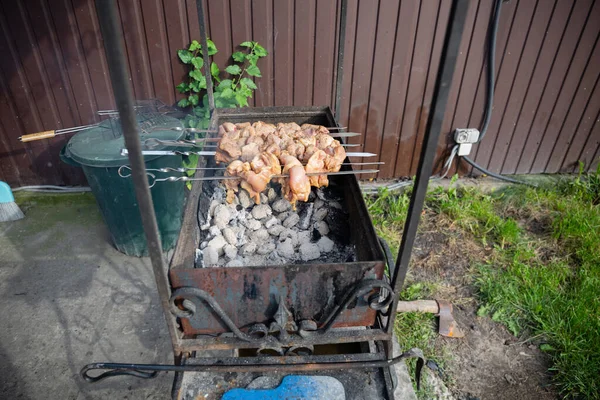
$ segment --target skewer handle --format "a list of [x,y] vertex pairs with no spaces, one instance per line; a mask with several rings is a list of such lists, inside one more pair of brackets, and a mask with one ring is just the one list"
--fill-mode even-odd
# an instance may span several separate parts
[[50,131],[45,131],[36,133],[28,134],[19,137],[20,142],[27,142],[44,139],[52,138],[56,136],[56,131],[54,130],[48,130]]

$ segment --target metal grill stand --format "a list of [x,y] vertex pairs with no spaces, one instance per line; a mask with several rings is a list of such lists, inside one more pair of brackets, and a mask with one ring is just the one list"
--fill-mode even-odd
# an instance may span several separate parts
[[[244,332],[234,325],[211,295],[199,288],[185,287],[171,292],[164,255],[162,251],[145,169],[130,83],[125,62],[121,31],[117,22],[115,0],[97,0],[97,9],[114,92],[131,165],[132,175],[158,291],[171,338],[175,357],[175,365],[98,363],[86,365],[81,372],[83,378],[91,382],[118,375],[131,375],[144,378],[153,378],[160,371],[174,371],[180,377],[183,372],[270,372],[379,369],[385,378],[386,389],[383,395],[393,399],[393,386],[389,368],[406,357],[419,357],[421,367],[424,359],[418,350],[411,350],[393,358],[393,330],[399,292],[402,288],[408,267],[435,155],[468,6],[468,0],[454,0],[452,6],[433,97],[431,113],[428,120],[415,183],[396,264],[390,268],[390,285],[383,279],[375,279],[358,282],[336,306],[320,327],[309,321],[289,321],[282,300],[269,328],[259,323]],[[367,353],[281,357],[220,357],[192,358],[196,351],[251,348],[267,345],[274,339],[290,347],[311,346],[320,343],[371,343],[374,349]],[[202,300],[219,317],[231,333],[207,340],[186,337],[179,326],[177,317],[185,318],[190,316],[189,304],[182,310],[176,300]],[[350,304],[367,297],[366,306],[376,312],[375,323],[361,330],[332,330],[332,326],[340,314]],[[197,3],[204,56],[208,63],[207,45],[202,0]],[[207,77],[209,102],[211,107],[211,128],[215,130],[220,111],[215,111],[209,75]],[[199,193],[193,191],[188,200],[188,209],[197,207]],[[193,263],[193,254],[182,256],[171,263]],[[338,91],[343,60],[338,59]],[[288,327],[290,322],[295,322],[295,333],[290,336]],[[180,241],[194,241],[193,234],[180,237]],[[102,374],[92,376],[89,372],[95,370],[107,370]],[[345,32],[345,18],[341,18],[340,32]],[[276,339],[269,336],[273,328],[278,329]],[[194,227],[183,224],[182,229],[192,232]],[[342,1],[342,16],[345,16],[345,1]],[[343,46],[337,46],[342,53]],[[340,35],[340,43],[345,39]],[[339,93],[336,99],[339,106]]]

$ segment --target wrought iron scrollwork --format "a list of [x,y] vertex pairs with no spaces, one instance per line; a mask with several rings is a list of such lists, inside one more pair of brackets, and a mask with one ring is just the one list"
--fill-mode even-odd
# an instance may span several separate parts
[[264,324],[258,323],[251,326],[246,333],[239,329],[213,297],[205,291],[195,287],[184,287],[175,290],[170,300],[171,312],[179,318],[192,318],[200,306],[208,306],[236,337],[244,341],[257,343],[258,353],[263,354],[283,353],[292,355],[312,353],[310,346],[292,347],[285,352],[282,347],[289,343],[295,334],[306,339],[315,334],[324,335],[329,331],[343,311],[357,299],[368,295],[367,303],[370,308],[381,312],[389,307],[394,297],[394,293],[390,285],[385,281],[373,279],[368,279],[357,283],[354,287],[343,299],[319,324],[312,320],[306,320],[294,321],[293,314],[286,308],[284,297],[280,296],[277,309],[268,327]]
[[[370,295],[368,301],[369,307],[376,310],[383,310],[391,304],[395,295],[390,285],[386,282],[374,279],[368,279],[360,282],[349,292],[341,303],[335,307],[332,311],[323,321],[321,325],[323,327],[317,332],[323,334],[329,331],[341,313],[355,300],[370,293],[374,290],[379,290],[379,292]],[[385,288],[385,292],[381,290]]]
[[[229,317],[214,298],[205,291],[198,288],[190,287],[183,287],[175,290],[172,295],[170,300],[171,312],[175,315],[181,318],[191,318],[195,313],[196,308],[200,305],[199,302],[202,301],[210,307],[211,309],[230,330],[235,336],[242,340],[250,342],[260,342],[266,340],[268,333],[267,327],[263,324],[256,324],[249,330],[248,334],[241,331]],[[175,302],[179,300],[182,301],[181,306],[185,309],[181,309]],[[193,307],[188,303],[191,303],[195,306]]]

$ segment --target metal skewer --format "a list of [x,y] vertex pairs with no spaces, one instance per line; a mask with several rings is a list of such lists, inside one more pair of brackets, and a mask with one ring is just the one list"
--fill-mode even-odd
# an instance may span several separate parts
[[[152,130],[168,130],[183,131],[191,133],[218,133],[218,131],[214,130],[201,129],[193,128],[185,128],[181,127],[165,128],[158,127]],[[330,136],[339,137],[346,137],[359,136],[361,133],[343,132],[337,132],[339,133],[334,133]],[[341,127],[339,128],[325,128],[328,129],[336,130],[339,129],[346,129],[346,127]],[[219,138],[213,138],[218,139]]]
[[[146,150],[142,151],[142,155],[163,155],[161,156],[170,155],[177,155],[188,156],[194,154],[201,156],[214,156],[216,153],[213,151],[176,151],[154,150]],[[346,153],[346,157],[372,157],[377,156],[377,154],[365,152],[350,152]],[[121,149],[121,155],[123,156],[128,155],[128,149]]]
[[[149,149],[157,147],[161,145],[165,146],[186,147],[198,147],[202,146],[204,149],[211,148],[218,148],[217,145],[207,145],[202,142],[198,140],[164,140],[153,138],[149,138],[144,141],[144,146]],[[342,144],[343,147],[358,147],[362,146],[362,144]],[[213,141],[208,142],[213,144]]]
[[95,124],[85,125],[81,126],[59,129],[40,132],[29,134],[24,135],[17,138],[22,142],[26,142],[43,139],[52,138],[56,136],[65,134],[72,133],[100,126],[98,122]]
[[[149,177],[149,187],[151,188],[158,182],[170,182],[183,181],[181,182],[196,181],[223,180],[244,179],[237,176],[220,176],[198,177],[199,178],[184,176],[171,176],[163,178],[157,178],[153,173],[146,173]],[[325,173],[327,172],[321,172],[307,173],[306,176],[319,176],[324,175],[331,176],[344,175],[365,174],[376,173],[380,171],[373,169],[374,170],[350,171],[344,171]],[[271,176],[271,178],[289,178],[289,174],[280,174]],[[121,170],[122,166],[119,170],[119,175],[124,178],[131,176],[129,175],[122,175]]]
[[[187,171],[208,170],[224,171],[228,168],[224,167],[198,167],[194,168],[186,167],[180,167],[176,168],[172,167],[164,167],[155,169],[147,168],[146,171],[167,173],[168,172],[179,172],[183,173]],[[355,163],[349,162],[351,163],[342,163],[341,166],[357,166],[378,165],[382,165],[386,162],[369,162]],[[118,170],[118,174],[122,177],[127,177],[131,175],[123,172],[132,170],[128,165],[122,165]]]

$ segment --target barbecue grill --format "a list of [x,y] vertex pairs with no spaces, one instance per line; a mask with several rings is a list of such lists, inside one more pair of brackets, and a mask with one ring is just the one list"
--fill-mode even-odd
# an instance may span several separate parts
[[[295,371],[300,374],[315,371],[329,371],[341,381],[351,381],[350,376],[361,370],[381,387],[376,392],[387,398],[393,398],[393,365],[406,357],[419,357],[417,372],[423,364],[422,355],[416,348],[393,357],[393,325],[397,304],[397,296],[405,277],[433,162],[467,8],[467,0],[456,0],[453,4],[433,102],[397,262],[377,237],[354,175],[342,175],[329,178],[343,190],[342,207],[348,215],[349,228],[346,239],[354,247],[355,259],[351,262],[307,263],[293,265],[195,268],[195,254],[200,238],[198,215],[206,206],[201,200],[205,181],[195,181],[188,198],[177,247],[167,271],[158,238],[133,110],[131,93],[123,60],[123,52],[118,33],[113,2],[98,2],[98,11],[116,98],[131,163],[132,175],[145,229],[157,286],[167,321],[175,355],[175,365],[94,363],[84,367],[82,375],[87,381],[96,381],[109,376],[124,375],[152,378],[160,371],[176,371],[174,394],[178,396],[185,372],[220,373],[240,373],[237,379],[241,382],[248,373]],[[285,107],[214,109],[210,79],[207,75],[209,103],[213,107],[210,130],[215,131],[222,122],[295,122],[337,127],[337,122],[329,107]],[[207,48],[202,2],[197,1],[204,52]],[[215,170],[196,171],[196,177],[210,176]],[[196,353],[207,352],[224,356],[196,357]],[[109,370],[99,375],[89,374],[93,370]],[[345,2],[342,2],[342,21],[345,21]],[[210,166],[202,157],[199,167]],[[340,370],[350,370],[342,377]]]

